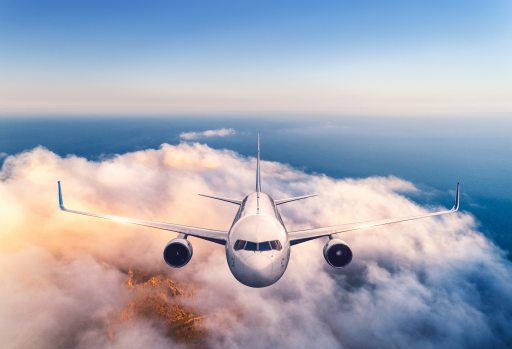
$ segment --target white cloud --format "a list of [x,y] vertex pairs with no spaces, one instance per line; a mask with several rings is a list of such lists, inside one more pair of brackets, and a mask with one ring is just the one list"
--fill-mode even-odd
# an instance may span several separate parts
[[[139,291],[148,296],[148,306],[155,302],[160,312],[181,307],[205,316],[200,325],[207,331],[201,346],[216,348],[300,348],[323,347],[375,348],[390,347],[443,348],[507,347],[512,341],[509,327],[512,320],[512,266],[501,251],[477,231],[474,219],[467,213],[345,234],[344,238],[353,248],[354,260],[345,270],[332,270],[323,260],[321,248],[325,241],[312,241],[293,247],[289,268],[278,284],[262,289],[250,289],[238,283],[229,272],[222,247],[192,238],[195,254],[189,265],[177,270],[167,268],[161,257],[164,244],[173,237],[171,233],[66,214],[57,210],[56,179],[62,179],[66,206],[82,209],[224,229],[228,228],[237,207],[196,196],[200,191],[239,198],[253,187],[255,162],[230,151],[212,149],[204,145],[187,143],[176,146],[162,145],[161,149],[140,151],[97,162],[74,156],[63,158],[41,148],[7,158],[0,174],[0,347],[19,348],[34,347],[43,348],[166,347],[187,346],[158,312],[149,317],[147,308],[139,309],[133,291],[125,285],[128,268],[139,268],[149,274],[169,277],[186,291],[180,297],[169,297],[163,288],[144,287]],[[337,180],[323,176],[308,175],[280,163],[262,162],[264,188],[277,198],[311,192],[319,193],[319,197],[288,205],[282,211],[289,229],[420,213],[427,210],[399,194],[416,188],[410,183],[394,177]],[[126,316],[126,308],[136,312],[134,316]]]
[[195,140],[204,138],[217,137],[224,137],[233,135],[237,132],[232,128],[221,128],[221,129],[201,131],[194,131],[181,133],[179,137],[182,139],[187,140]]

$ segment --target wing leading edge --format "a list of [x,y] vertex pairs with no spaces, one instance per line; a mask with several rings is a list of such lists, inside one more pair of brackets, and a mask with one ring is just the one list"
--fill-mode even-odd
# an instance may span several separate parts
[[227,238],[227,232],[225,231],[216,230],[194,227],[170,223],[151,221],[137,219],[119,216],[103,214],[99,214],[79,211],[65,208],[63,201],[61,186],[60,181],[58,181],[58,190],[59,206],[60,210],[71,213],[77,214],[110,220],[121,223],[132,224],[175,232],[196,237],[205,240],[217,243],[223,245],[225,245]]
[[293,245],[308,241],[314,239],[335,234],[351,231],[363,229],[390,224],[425,218],[453,213],[459,211],[460,201],[460,184],[457,182],[454,206],[449,210],[439,211],[417,216],[389,219],[378,220],[354,223],[349,223],[340,225],[302,230],[289,232],[290,243]]

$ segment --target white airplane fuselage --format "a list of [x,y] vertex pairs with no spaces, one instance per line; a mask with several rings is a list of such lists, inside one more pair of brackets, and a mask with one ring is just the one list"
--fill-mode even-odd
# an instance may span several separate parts
[[[225,246],[228,265],[235,278],[240,282],[251,287],[265,287],[277,282],[283,275],[287,267],[290,256],[290,242],[284,225],[274,202],[270,196],[262,192],[254,192],[244,198],[231,227],[228,234],[227,242]],[[256,250],[251,243],[251,248],[236,248],[237,241],[254,243],[258,244]],[[273,247],[269,249],[267,243],[272,241]]]

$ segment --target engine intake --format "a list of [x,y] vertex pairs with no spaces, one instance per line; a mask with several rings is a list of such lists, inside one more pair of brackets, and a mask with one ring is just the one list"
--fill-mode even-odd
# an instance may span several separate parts
[[192,245],[189,241],[183,238],[175,238],[168,243],[165,248],[163,252],[163,257],[166,263],[170,266],[176,268],[180,268],[184,266],[191,260],[193,253]]
[[339,268],[343,267],[347,265],[351,262],[353,256],[351,250],[347,244],[343,240],[337,239],[331,239],[325,246],[323,251],[324,257],[328,264],[335,268]]

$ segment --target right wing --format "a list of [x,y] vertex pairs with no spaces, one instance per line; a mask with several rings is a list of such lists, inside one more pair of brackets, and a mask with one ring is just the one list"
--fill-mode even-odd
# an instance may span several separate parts
[[91,213],[73,210],[65,208],[64,206],[60,181],[58,181],[58,190],[59,206],[60,210],[71,213],[110,220],[118,222],[143,226],[170,231],[192,236],[202,239],[220,244],[225,245],[227,238],[227,231],[222,231],[188,226],[170,223],[150,221],[142,220],[131,218],[112,215]]
[[291,245],[294,245],[314,239],[335,234],[378,226],[396,223],[424,218],[448,214],[459,211],[460,201],[460,185],[457,183],[454,206],[449,210],[439,211],[417,216],[398,218],[386,219],[355,223],[349,223],[340,225],[302,230],[289,232],[288,234]]

